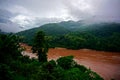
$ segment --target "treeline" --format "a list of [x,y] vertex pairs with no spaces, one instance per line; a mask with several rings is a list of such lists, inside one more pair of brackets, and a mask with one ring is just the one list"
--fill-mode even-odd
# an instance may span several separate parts
[[[81,49],[85,48],[98,50],[107,51],[111,51],[120,52],[120,34],[119,32],[115,32],[108,34],[109,33],[105,34],[90,32],[70,32],[72,33],[68,33],[63,35],[48,35],[45,37],[47,41],[48,45],[49,43],[49,48],[61,47],[69,49]],[[32,42],[34,34],[33,33],[31,37],[31,35],[27,35],[27,36],[22,38],[25,39],[22,42],[26,43],[32,46],[33,44],[33,42]]]
[[[34,43],[33,50],[35,50],[38,54],[38,60],[36,59],[29,59],[29,57],[27,56],[23,56],[21,55],[21,51],[24,49],[20,47],[19,42],[21,41],[20,37],[17,36],[12,34],[4,35],[6,34],[0,34],[0,75],[0,80],[103,80],[99,75],[87,68],[81,65],[79,65],[73,60],[73,56],[62,57],[58,59],[55,62],[54,60],[48,61],[46,60],[47,56],[47,54],[46,53],[48,48],[45,47],[47,47],[45,42],[46,42],[44,38],[44,33],[42,32],[38,32],[34,39]],[[40,44],[42,45],[39,45]]]
[[120,46],[119,48],[120,44],[120,33],[113,33],[112,35],[105,37],[107,36],[96,36],[96,34],[94,34],[91,32],[92,33],[88,32],[75,32],[77,33],[73,32],[75,33],[71,33],[61,36],[54,36],[56,37],[52,36],[46,36],[47,39],[50,47],[62,47],[70,49],[80,49],[85,48],[98,50],[111,51],[117,51],[119,52],[120,50]]
[[80,49],[85,48],[98,50],[109,51],[114,51],[119,52],[120,50],[120,24],[118,23],[103,23],[87,25],[84,24],[79,22],[69,21],[68,22],[54,23],[46,24],[40,27],[31,29],[29,30],[23,31],[16,34],[20,36],[24,39],[23,42],[29,44],[29,45],[33,45],[32,41],[33,39],[33,37],[38,30],[43,30],[46,34],[46,38],[49,44],[49,47],[53,47],[51,48],[57,47],[61,47],[71,49]]

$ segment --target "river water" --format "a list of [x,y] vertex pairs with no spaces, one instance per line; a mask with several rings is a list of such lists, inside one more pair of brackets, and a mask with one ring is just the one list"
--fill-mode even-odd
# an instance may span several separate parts
[[[106,80],[110,80],[112,79],[116,80],[120,80],[120,51],[119,53],[113,52],[109,52],[99,51],[87,49],[73,50],[62,48],[58,48],[52,49],[53,48],[49,49],[48,54],[48,60],[54,59],[55,60],[59,58],[59,57],[72,55],[74,56],[74,60],[79,64],[81,64],[87,67],[88,68],[89,68],[96,72],[102,77]],[[27,55],[31,57],[30,58],[34,57],[36,58],[38,57],[34,54],[32,54],[31,48],[32,47],[25,44],[22,44],[22,46],[26,48],[26,49],[23,54],[23,55]]]
[[74,60],[79,64],[81,64],[87,67],[88,68],[89,68],[96,72],[106,80],[112,80],[110,79],[120,80],[120,53],[110,52],[98,51],[87,49],[76,50],[72,50],[61,48],[57,48],[55,49],[50,49],[48,53],[48,56],[49,60],[52,59],[57,59],[59,57],[65,56],[72,55],[74,56]]

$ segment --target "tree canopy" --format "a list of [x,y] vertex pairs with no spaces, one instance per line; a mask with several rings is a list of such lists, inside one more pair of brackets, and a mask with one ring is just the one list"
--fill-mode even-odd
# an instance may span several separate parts
[[38,54],[38,56],[39,62],[43,62],[47,61],[47,57],[48,47],[47,43],[45,39],[45,33],[42,31],[38,31],[40,32],[37,32],[34,39],[34,43],[32,48],[33,52],[37,52]]

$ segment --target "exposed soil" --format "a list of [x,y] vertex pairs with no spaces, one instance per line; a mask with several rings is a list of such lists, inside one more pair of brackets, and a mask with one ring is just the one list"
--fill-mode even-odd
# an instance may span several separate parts
[[[62,48],[54,48],[56,49],[51,48],[50,50],[49,48],[48,55],[48,60],[54,59],[55,60],[60,57],[65,56],[72,55],[74,56],[74,60],[79,64],[81,64],[91,69],[96,72],[106,80],[112,80],[110,79],[120,80],[120,53],[112,52],[97,51],[88,49],[73,50]],[[23,45],[26,49],[26,51],[22,53],[25,55],[31,56],[30,57],[30,58],[34,57],[37,58],[36,54],[32,54],[31,49],[31,47],[26,45],[27,44],[22,44],[22,47]]]

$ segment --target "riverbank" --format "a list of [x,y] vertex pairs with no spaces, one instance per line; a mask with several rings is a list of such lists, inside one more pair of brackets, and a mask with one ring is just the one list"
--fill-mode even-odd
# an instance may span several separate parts
[[[99,51],[87,49],[73,50],[62,48],[50,48],[48,52],[48,60],[54,59],[54,60],[62,56],[64,56],[73,55],[74,57],[74,58],[78,64],[81,64],[91,69],[96,72],[106,80],[112,80],[110,79],[120,80],[120,53],[113,52],[109,52]],[[25,54],[31,57],[31,58],[33,57],[37,58],[36,54],[32,54],[31,47],[26,45],[26,44],[22,45],[26,48],[24,55]]]

